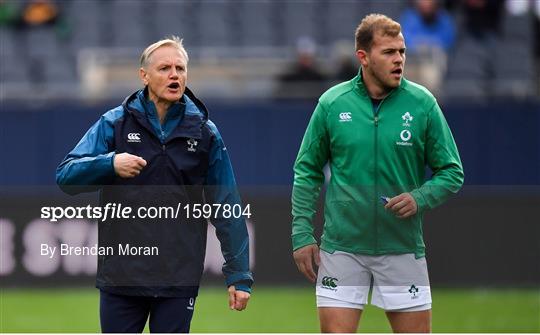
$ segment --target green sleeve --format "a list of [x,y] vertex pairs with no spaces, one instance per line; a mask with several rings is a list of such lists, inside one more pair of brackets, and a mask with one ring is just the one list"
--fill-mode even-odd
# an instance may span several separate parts
[[464,181],[464,173],[458,150],[450,129],[439,106],[436,102],[429,111],[426,137],[425,154],[428,165],[433,172],[433,176],[420,187],[411,192],[417,203],[419,212],[436,207],[444,202],[453,194],[457,193]]
[[317,242],[313,234],[313,229],[312,220],[316,210],[316,205],[324,180],[323,166],[327,163],[329,155],[329,144],[328,133],[326,124],[327,112],[320,101],[312,116],[303,139],[294,167],[294,180],[292,196],[292,239],[293,251],[309,244],[316,244]]

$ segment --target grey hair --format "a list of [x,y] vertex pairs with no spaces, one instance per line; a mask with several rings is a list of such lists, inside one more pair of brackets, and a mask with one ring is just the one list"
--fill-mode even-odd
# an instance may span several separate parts
[[165,46],[171,46],[177,49],[182,55],[185,59],[187,64],[189,60],[188,54],[183,45],[183,40],[177,36],[172,35],[172,36],[166,38],[158,41],[148,46],[142,53],[140,59],[140,66],[146,69],[150,61],[150,58],[153,52],[159,48]]

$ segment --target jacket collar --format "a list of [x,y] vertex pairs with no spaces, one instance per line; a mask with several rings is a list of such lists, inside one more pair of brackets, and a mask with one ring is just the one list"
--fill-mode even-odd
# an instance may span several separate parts
[[[202,129],[204,125],[208,120],[208,111],[205,105],[186,87],[185,91],[179,102],[172,105],[169,110],[167,115],[167,119],[177,117],[181,119],[178,125],[173,131],[167,140],[170,140],[177,137],[185,137],[198,139],[202,138]],[[123,101],[122,105],[125,110],[136,118],[140,124],[149,130],[154,134],[154,131],[146,116],[157,118],[155,107],[153,103],[147,99],[147,87],[131,94]]]
[[[148,98],[148,89],[146,86],[144,89],[137,92],[137,99],[138,105],[136,109],[143,109],[146,113],[149,118],[158,120],[157,110],[155,105],[153,101]],[[167,111],[166,119],[170,119],[182,117],[185,111],[186,106],[184,94],[180,99],[180,100],[171,105]]]

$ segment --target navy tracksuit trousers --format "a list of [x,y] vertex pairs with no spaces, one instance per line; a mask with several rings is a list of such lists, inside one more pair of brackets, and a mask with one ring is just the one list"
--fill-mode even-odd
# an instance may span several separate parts
[[103,333],[142,333],[144,329],[147,319],[149,319],[149,330],[153,333],[189,333],[191,320],[193,315],[195,302],[196,297],[188,298],[181,297],[173,298],[116,295],[100,290],[100,315],[101,329]]

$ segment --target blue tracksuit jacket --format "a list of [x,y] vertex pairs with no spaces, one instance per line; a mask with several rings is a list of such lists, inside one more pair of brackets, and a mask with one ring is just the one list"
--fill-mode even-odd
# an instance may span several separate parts
[[[122,105],[107,112],[93,125],[57,168],[56,179],[61,189],[70,194],[100,190],[100,204],[117,203],[134,208],[141,206],[175,206],[179,203],[192,205],[197,203],[220,204],[241,204],[230,160],[223,141],[216,127],[209,119],[206,107],[187,88],[181,100],[169,108],[164,125],[160,124],[154,104],[147,99],[147,90],[141,90],[126,98]],[[203,269],[206,245],[207,220],[183,217],[176,219],[145,220],[138,218],[127,220],[108,220],[98,223],[99,245],[117,248],[118,244],[134,246],[159,246],[159,256],[129,255],[99,255],[96,287],[111,293],[130,295],[157,296],[196,296]],[[218,218],[212,219],[225,261],[223,269],[227,285],[235,284],[238,289],[249,292],[253,280],[249,268],[249,242],[244,218],[226,218],[218,214]],[[115,173],[113,165],[114,154],[125,152],[140,156],[147,161],[147,166],[134,178],[120,178]]]

